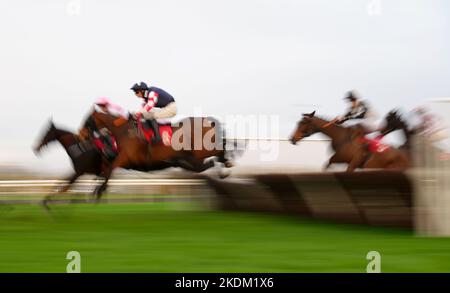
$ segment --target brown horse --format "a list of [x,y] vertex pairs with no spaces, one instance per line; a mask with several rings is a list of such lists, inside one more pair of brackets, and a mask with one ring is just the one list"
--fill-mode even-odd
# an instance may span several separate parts
[[294,133],[290,139],[294,145],[300,140],[316,133],[320,132],[331,138],[331,146],[335,153],[329,160],[326,169],[333,163],[348,163],[347,171],[351,172],[358,168],[371,168],[394,169],[405,169],[409,167],[409,161],[406,155],[402,152],[392,147],[380,153],[370,153],[364,143],[360,142],[358,138],[362,135],[360,131],[351,128],[347,128],[334,124],[330,124],[330,121],[315,117],[315,111],[309,114],[303,114],[303,118],[299,123]]
[[159,145],[151,145],[144,139],[140,129],[137,126],[137,121],[130,119],[128,120],[107,114],[95,111],[88,117],[81,132],[92,132],[93,128],[99,129],[103,128],[107,128],[116,139],[118,148],[118,155],[112,162],[111,166],[105,171],[105,180],[101,187],[96,191],[98,199],[107,186],[108,181],[113,170],[117,168],[132,169],[142,171],[146,171],[162,169],[169,167],[180,167],[195,172],[202,172],[210,168],[215,166],[214,157],[227,168],[233,166],[226,156],[226,141],[223,137],[223,133],[219,123],[213,118],[195,117],[187,118],[172,126],[173,134],[171,145],[157,144]]

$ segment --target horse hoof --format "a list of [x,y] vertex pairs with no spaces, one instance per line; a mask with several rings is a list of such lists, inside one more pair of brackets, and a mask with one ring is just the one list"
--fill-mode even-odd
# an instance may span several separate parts
[[221,169],[219,172],[219,177],[220,179],[224,179],[228,177],[229,175],[230,177],[231,171],[226,169]]
[[46,211],[50,211],[50,207],[48,206],[48,202],[49,200],[48,199],[44,199],[43,201],[42,199],[41,205]]
[[224,163],[224,165],[227,169],[228,168],[234,167],[234,164],[232,162],[228,161]]

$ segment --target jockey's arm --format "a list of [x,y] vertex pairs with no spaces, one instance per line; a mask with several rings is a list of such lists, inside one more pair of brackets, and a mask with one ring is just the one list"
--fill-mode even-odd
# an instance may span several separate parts
[[156,104],[158,100],[158,95],[156,92],[152,91],[149,94],[147,102],[142,106],[141,110],[136,113],[141,116],[145,114],[150,112]]
[[367,108],[365,105],[361,104],[360,106],[357,106],[357,108],[352,108],[344,115],[340,121],[340,122],[344,122],[348,120],[355,119],[360,119],[364,118],[366,114],[368,109]]
[[349,110],[347,113],[342,116],[337,117],[337,122],[343,123],[344,122],[350,119],[352,119],[353,114],[352,110]]
[[354,119],[360,119],[364,118],[368,110],[366,106],[364,105],[360,105],[357,109],[357,110],[354,115],[353,118]]

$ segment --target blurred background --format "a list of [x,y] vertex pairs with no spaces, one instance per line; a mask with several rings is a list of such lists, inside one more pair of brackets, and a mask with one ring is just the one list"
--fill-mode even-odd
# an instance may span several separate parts
[[[354,88],[382,119],[390,109],[400,109],[409,124],[414,109],[424,105],[442,128],[449,126],[450,30],[450,2],[443,0],[332,0],[165,1],[73,0],[17,1],[5,0],[0,3],[0,33],[2,40],[0,59],[0,222],[0,272],[65,271],[65,251],[79,250],[84,260],[82,271],[171,272],[175,271],[204,272],[238,271],[271,272],[365,272],[367,251],[380,250],[386,271],[395,272],[449,271],[450,250],[448,238],[418,238],[414,236],[414,186],[423,180],[429,185],[420,194],[441,194],[450,187],[432,183],[448,179],[425,172],[401,175],[384,189],[379,187],[390,177],[365,177],[357,187],[335,174],[304,178],[298,174],[319,174],[330,154],[328,139],[318,134],[294,147],[287,140],[303,113],[316,110],[318,115],[330,118],[343,114],[347,107],[343,99],[346,92]],[[52,118],[56,125],[76,132],[97,98],[103,96],[131,111],[139,110],[140,102],[128,88],[140,80],[162,88],[176,97],[179,112],[175,120],[195,114],[215,116],[226,122],[228,116],[276,117],[275,128],[258,127],[256,133],[240,133],[237,126],[225,123],[228,137],[261,143],[240,153],[230,179],[224,183],[214,181],[216,169],[199,176],[175,169],[150,174],[118,170],[103,204],[84,204],[97,182],[87,175],[48,211],[40,206],[42,198],[51,193],[72,170],[69,158],[59,145],[53,143],[36,158],[31,149]],[[426,148],[438,165],[423,164],[421,170],[432,170],[432,174],[447,172],[448,137],[438,143],[426,142]],[[286,193],[297,198],[309,198],[307,214],[283,204]],[[397,147],[405,142],[405,137],[398,131],[385,137],[384,142]],[[287,176],[275,188],[259,175]],[[422,225],[421,234],[446,235],[447,226],[434,233]],[[258,208],[251,196],[268,200]],[[335,166],[332,171],[342,171],[345,166]],[[268,160],[262,158],[271,151],[274,155]],[[427,208],[425,214],[441,215]],[[442,222],[442,218],[432,218],[431,222]],[[446,196],[442,207],[450,202]],[[323,195],[319,201],[313,194]],[[315,181],[328,183],[317,186]],[[446,209],[442,215],[450,217]]]

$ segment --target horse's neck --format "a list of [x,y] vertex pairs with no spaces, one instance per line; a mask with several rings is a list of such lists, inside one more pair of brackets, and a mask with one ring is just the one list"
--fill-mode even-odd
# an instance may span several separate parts
[[129,135],[129,131],[136,128],[134,124],[133,120],[128,120],[123,124],[118,126],[114,125],[114,120],[107,122],[106,124],[105,122],[105,126],[117,140],[119,144],[121,139],[126,138],[124,137],[128,138]]
[[59,132],[57,136],[56,135],[56,140],[66,149],[72,145],[77,142],[77,138],[75,134],[71,133],[72,132],[58,130]]
[[333,124],[329,125],[329,121],[322,119],[314,117],[312,121],[314,125],[318,130],[320,132],[331,138],[332,141],[340,141],[344,139],[348,136],[348,129],[338,126]]

